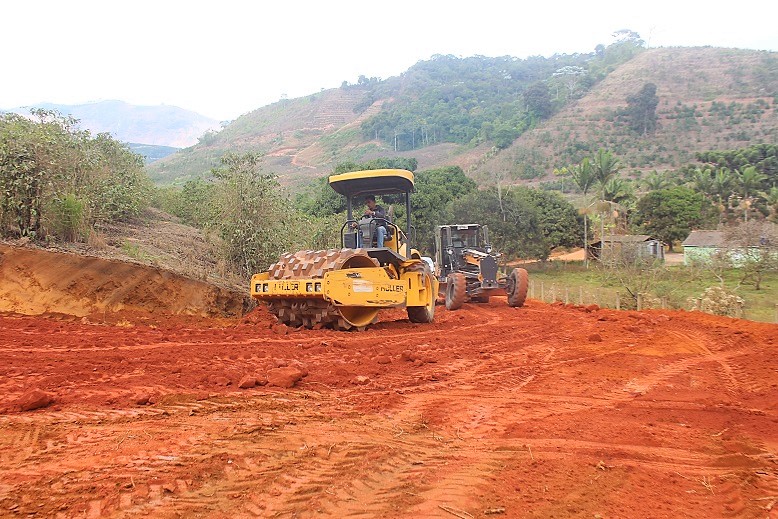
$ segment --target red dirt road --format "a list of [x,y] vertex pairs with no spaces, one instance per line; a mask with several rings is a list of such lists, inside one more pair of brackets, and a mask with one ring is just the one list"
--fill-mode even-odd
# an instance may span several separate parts
[[[0,316],[0,516],[71,517],[565,517],[778,517],[778,326],[682,312],[621,312],[530,303],[519,309],[508,308],[503,297],[484,305],[469,304],[452,313],[439,306],[434,325],[412,325],[401,311],[384,312],[380,323],[361,333],[283,329],[261,307],[244,318],[185,317],[160,313],[109,314],[105,324],[97,317],[62,319],[7,314]],[[21,411],[36,388],[54,400],[40,409]],[[251,377],[263,385],[240,389]]]

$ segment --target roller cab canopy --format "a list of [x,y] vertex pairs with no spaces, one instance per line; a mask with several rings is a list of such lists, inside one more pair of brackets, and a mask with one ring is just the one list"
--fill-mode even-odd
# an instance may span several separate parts
[[414,191],[414,177],[412,172],[400,169],[378,169],[352,172],[329,176],[329,184],[335,191],[349,198],[365,194],[381,195],[386,194],[409,193]]

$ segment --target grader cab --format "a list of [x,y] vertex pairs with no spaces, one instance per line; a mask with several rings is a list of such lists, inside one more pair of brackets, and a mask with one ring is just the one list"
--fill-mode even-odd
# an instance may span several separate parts
[[[307,250],[284,254],[265,272],[252,276],[250,291],[252,297],[267,304],[270,311],[282,322],[290,326],[311,328],[330,327],[340,330],[361,329],[377,321],[380,308],[406,307],[410,322],[429,323],[433,321],[439,283],[427,263],[411,243],[412,232],[410,195],[415,187],[413,173],[405,170],[384,169],[353,172],[329,176],[329,185],[347,199],[347,217],[341,228],[341,248],[315,251]],[[405,203],[405,228],[391,220],[391,216],[356,218],[355,203],[362,205],[366,195],[393,196]],[[377,247],[376,238],[380,226],[385,232],[383,247]]]
[[528,272],[521,268],[512,269],[508,276],[500,274],[499,263],[500,253],[494,251],[489,241],[487,227],[476,224],[437,225],[435,239],[435,268],[447,309],[452,310],[459,309],[466,301],[487,303],[492,295],[506,295],[509,305],[513,307],[523,306],[526,298],[528,286]]

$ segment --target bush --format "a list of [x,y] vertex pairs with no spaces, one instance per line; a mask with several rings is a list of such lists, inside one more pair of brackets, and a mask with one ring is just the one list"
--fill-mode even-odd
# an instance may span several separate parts
[[88,131],[77,130],[75,119],[63,117],[53,111],[33,110],[34,120],[14,114],[0,115],[0,233],[4,236],[27,236],[34,239],[42,239],[48,231],[56,238],[67,240],[81,239],[95,223],[117,220],[138,214],[146,204],[150,190],[150,182],[144,171],[142,157],[133,153],[123,144],[102,133],[92,137]]
[[694,310],[712,314],[737,318],[742,318],[745,301],[735,294],[721,287],[714,286],[706,289],[700,298],[689,298],[688,302],[690,310]]

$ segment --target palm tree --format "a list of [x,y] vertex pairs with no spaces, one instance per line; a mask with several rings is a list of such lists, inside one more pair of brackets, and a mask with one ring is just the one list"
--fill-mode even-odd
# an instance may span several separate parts
[[654,170],[643,180],[643,184],[645,188],[649,191],[656,191],[664,189],[671,187],[672,183],[668,177],[666,173],[660,173]]
[[605,185],[603,191],[603,200],[614,202],[623,206],[628,201],[634,197],[633,187],[630,181],[620,178],[611,178]]
[[584,195],[584,209],[583,213],[584,219],[584,251],[585,267],[588,267],[588,216],[586,210],[586,196],[589,190],[595,182],[595,176],[589,158],[584,158],[580,164],[572,168],[571,174],[574,181]]
[[622,166],[620,162],[612,153],[601,148],[595,155],[592,161],[592,167],[594,176],[601,189],[604,198],[605,186],[610,179],[617,175]]
[[711,197],[714,192],[714,184],[711,170],[708,168],[702,169],[696,167],[692,175],[692,180],[693,188],[707,197]]
[[760,172],[753,166],[748,166],[741,172],[736,170],[738,186],[745,199],[748,199],[759,189],[766,178],[766,176]]
[[745,209],[744,214],[745,221],[748,222],[748,212],[752,203],[752,196],[761,186],[766,177],[753,166],[748,166],[743,169],[742,173],[735,169],[736,178],[740,191],[743,196]]
[[724,200],[728,199],[732,192],[731,188],[733,179],[730,170],[725,167],[717,169],[713,179],[713,184],[712,188],[718,199],[719,203],[723,203]]
[[584,250],[585,266],[588,267],[588,209],[586,196],[590,188],[594,185],[596,178],[589,158],[584,158],[580,164],[573,165],[569,167],[565,167],[560,170],[555,170],[554,173],[560,175],[570,175],[576,185],[582,192],[584,196],[584,207],[581,211],[584,217]]
[[578,188],[585,196],[596,180],[591,162],[589,158],[584,158],[580,164],[576,164],[553,170],[555,175],[564,176],[570,176]]

